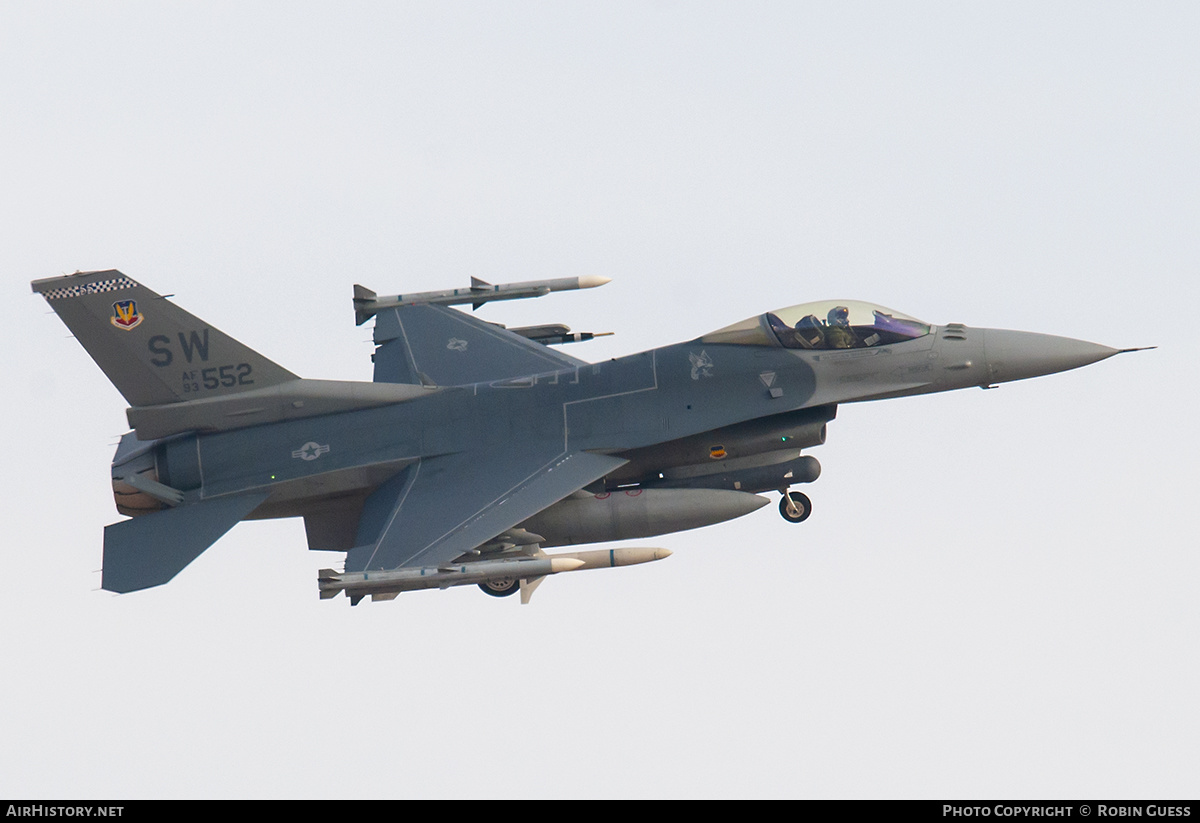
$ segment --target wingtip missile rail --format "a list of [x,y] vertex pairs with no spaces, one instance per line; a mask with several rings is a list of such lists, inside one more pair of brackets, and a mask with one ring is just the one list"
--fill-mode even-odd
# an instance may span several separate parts
[[361,285],[355,285],[353,302],[355,310],[356,324],[360,325],[379,311],[389,308],[420,304],[460,305],[471,304],[473,309],[491,301],[539,297],[554,292],[598,287],[610,282],[611,278],[594,275],[575,277],[528,281],[503,284],[492,284],[472,276],[469,288],[381,296]]

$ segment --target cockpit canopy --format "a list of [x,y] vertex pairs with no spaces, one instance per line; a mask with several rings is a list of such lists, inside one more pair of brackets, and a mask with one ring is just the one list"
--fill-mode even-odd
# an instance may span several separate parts
[[703,336],[700,341],[707,343],[769,346],[821,350],[865,348],[896,343],[930,334],[930,326],[916,319],[881,306],[859,301],[829,300],[803,304],[753,317]]

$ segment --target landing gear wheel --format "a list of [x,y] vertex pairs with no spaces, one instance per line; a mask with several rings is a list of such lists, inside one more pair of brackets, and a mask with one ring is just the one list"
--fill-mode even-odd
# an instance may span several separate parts
[[811,500],[801,492],[790,491],[784,493],[780,501],[779,510],[782,517],[790,523],[801,523],[810,516],[812,509]]
[[480,589],[491,596],[498,597],[504,597],[509,596],[517,592],[520,587],[520,581],[517,579],[503,580],[490,581],[478,584]]

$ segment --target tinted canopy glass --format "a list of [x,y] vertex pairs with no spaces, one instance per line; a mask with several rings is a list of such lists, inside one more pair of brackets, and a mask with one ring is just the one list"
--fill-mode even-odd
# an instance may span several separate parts
[[719,330],[701,338],[704,342],[752,345],[769,345],[818,350],[865,348],[901,342],[930,334],[930,326],[914,318],[881,306],[859,301],[829,300],[803,304],[765,314]]

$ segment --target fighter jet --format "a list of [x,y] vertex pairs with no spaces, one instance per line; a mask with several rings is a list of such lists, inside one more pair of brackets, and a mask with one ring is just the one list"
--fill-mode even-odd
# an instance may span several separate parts
[[1046,334],[928,323],[878,305],[850,300],[821,301],[766,312],[691,340],[594,364],[550,347],[593,337],[559,325],[509,329],[455,307],[604,285],[607,277],[581,277],[496,285],[473,279],[470,288],[385,296],[355,285],[353,305],[359,325],[374,317],[373,383],[303,379],[119,272],[107,269],[32,282],[128,402],[130,432],[121,438],[110,473],[121,521],[104,529],[102,588],[119,594],[165,584],[242,519],[303,517],[309,549],[345,554],[342,569],[322,568],[317,575],[320,598],[390,600],[405,591],[472,584],[497,597],[521,592],[523,603],[549,574],[658,561],[670,552],[642,547],[548,553],[544,549],[637,539],[705,526],[749,514],[770,502],[762,493],[780,492],[779,511],[788,522],[802,523],[813,511],[808,497],[791,487],[816,481],[821,465],[808,451],[821,444],[840,404],[980,387],[1073,369],[1128,351]]

